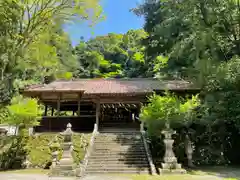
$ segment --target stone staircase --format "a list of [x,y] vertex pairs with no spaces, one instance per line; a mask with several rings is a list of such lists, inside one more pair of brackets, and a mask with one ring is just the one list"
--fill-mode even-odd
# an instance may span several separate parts
[[88,160],[87,166],[84,174],[113,173],[128,173],[133,174],[150,173],[150,168],[143,142],[141,134],[139,130],[133,129],[129,130],[121,128],[117,129],[116,128],[111,130],[109,129],[101,132],[96,136],[91,154]]

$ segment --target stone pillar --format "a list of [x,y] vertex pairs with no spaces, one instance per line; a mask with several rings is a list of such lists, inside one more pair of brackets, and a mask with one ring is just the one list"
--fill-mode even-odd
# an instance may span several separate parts
[[29,131],[29,136],[35,135],[34,134],[34,128],[32,127],[30,127],[28,133]]
[[178,164],[177,159],[173,151],[173,146],[174,140],[172,139],[172,135],[176,133],[174,130],[170,129],[168,122],[166,125],[166,129],[161,133],[163,134],[165,138],[164,140],[165,148],[164,163],[162,163],[162,169],[158,170],[161,171],[159,172],[164,174],[167,173],[186,173],[186,172],[183,168],[182,170],[181,164]]
[[186,135],[185,140],[185,152],[187,156],[188,162],[188,167],[193,168],[195,167],[193,163],[192,157],[193,151],[192,143],[188,135]]
[[56,167],[58,163],[58,156],[59,152],[58,150],[60,147],[60,145],[58,141],[58,137],[56,136],[53,141],[53,142],[49,144],[50,148],[52,152],[52,164],[51,168],[53,171]]

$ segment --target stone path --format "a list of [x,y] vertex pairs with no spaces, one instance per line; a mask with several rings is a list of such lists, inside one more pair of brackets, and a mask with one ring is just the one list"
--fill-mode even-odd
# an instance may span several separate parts
[[[3,180],[74,180],[78,179],[79,180],[81,178],[77,178],[59,177],[48,177],[47,175],[31,174],[24,174],[6,173],[1,173],[0,175],[0,179]],[[108,176],[101,175],[97,176],[91,175],[93,176],[87,176],[81,179],[82,180],[131,180],[131,178],[129,177]],[[214,176],[207,175],[199,176],[192,175],[192,179],[195,180],[223,180],[223,178],[221,178]]]
[[1,173],[0,175],[0,179],[3,180],[74,180],[74,178],[69,178],[65,177],[61,178],[60,177],[54,178],[56,177],[52,178],[51,178],[46,175],[34,174],[23,174],[7,173]]

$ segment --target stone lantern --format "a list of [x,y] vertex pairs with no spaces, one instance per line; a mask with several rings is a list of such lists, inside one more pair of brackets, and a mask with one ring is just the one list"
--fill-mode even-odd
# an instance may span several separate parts
[[[71,128],[72,128],[72,125],[69,123],[68,122],[66,130],[62,133],[60,134],[63,135],[64,141],[62,145],[63,147],[63,152],[61,160],[59,162],[55,168],[54,167],[51,173],[51,176],[76,176],[75,171],[73,168],[74,161],[72,156],[73,150],[72,140],[73,132]],[[57,152],[56,154],[53,154],[53,158],[58,156]]]
[[173,151],[173,146],[174,140],[172,139],[172,135],[176,133],[176,131],[172,130],[170,127],[169,121],[168,123],[167,121],[165,130],[162,131],[162,135],[163,134],[165,138],[164,139],[165,148],[164,163],[162,163],[162,169],[159,170],[161,174],[162,173],[182,173],[186,173],[186,172],[183,168],[182,170],[181,164],[178,164],[177,159]]

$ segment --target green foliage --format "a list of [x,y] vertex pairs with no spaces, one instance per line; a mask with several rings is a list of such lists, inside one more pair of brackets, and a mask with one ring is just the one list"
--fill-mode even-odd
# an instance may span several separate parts
[[[20,137],[14,137],[10,139],[7,140],[10,140],[6,142],[5,146],[3,146],[3,149],[0,153],[0,169],[6,170],[9,169],[16,169],[23,168],[23,162],[25,161],[27,152],[26,153],[26,149],[24,148],[26,144],[26,138]],[[8,147],[5,147],[6,146]]]
[[39,105],[37,100],[28,98],[24,98],[21,96],[17,96],[12,99],[11,105],[8,105],[7,107],[8,113],[6,119],[7,123],[10,124],[19,126],[21,128],[27,128],[38,125],[39,123],[39,121],[43,111],[42,110],[43,108]]
[[[30,161],[33,167],[45,168],[51,164],[52,156],[52,152],[50,147],[52,147],[52,142],[56,135],[59,142],[59,143],[63,142],[63,138],[59,135],[58,137],[56,134],[41,134],[43,135],[34,136],[29,137],[28,142],[25,147],[26,150],[29,158],[28,160]],[[59,150],[59,156],[63,155],[62,154],[62,151],[60,147],[58,147],[57,150]]]
[[[40,135],[27,137],[24,138],[16,137],[7,138],[1,146],[0,157],[1,161],[0,168],[7,169],[15,169],[24,168],[23,163],[26,158],[31,162],[31,167],[45,168],[49,168],[51,164],[52,158],[53,146],[59,151],[58,159],[61,159],[62,153],[62,148],[61,144],[63,143],[63,136],[59,134],[51,133],[45,133]],[[91,134],[81,134],[77,133],[73,135],[73,141],[74,151],[73,155],[74,161],[77,165],[83,159],[85,154],[85,150],[88,146]],[[55,144],[59,144],[60,146],[53,144],[53,140],[56,139],[57,136],[58,142]]]
[[[239,22],[239,3],[229,0],[225,1],[215,0],[204,1],[198,0],[185,0],[180,2],[172,1],[154,1],[148,0],[134,10],[136,14],[144,16],[145,20],[144,30],[150,35],[141,43],[146,47],[147,63],[151,65],[159,54],[162,54],[169,57],[168,67],[164,70],[168,75],[176,77],[184,77],[194,79],[203,74],[204,69],[197,66],[202,63],[202,61],[206,62],[210,65],[209,61],[218,62],[230,60],[234,55],[239,55]],[[150,70],[153,66],[149,66]]]
[[116,34],[110,33],[105,36],[99,36],[86,42],[81,41],[75,49],[75,53],[77,57],[81,67],[79,71],[78,77],[103,77],[107,78],[126,77],[138,77],[145,76],[146,67],[145,66],[145,60],[144,49],[139,42],[148,36],[145,31],[141,30],[131,30],[124,34]]
[[185,100],[167,92],[164,96],[160,96],[155,94],[149,98],[150,103],[142,108],[141,111],[140,117],[142,121],[146,123],[148,130],[151,134],[159,136],[166,123],[168,123],[173,126],[179,124],[183,124],[187,125],[188,123],[192,121],[194,114],[194,109],[200,104],[199,101],[198,96],[194,96],[190,99]]
[[[239,41],[240,13],[240,6],[239,1],[201,0],[166,1],[164,0],[157,1],[147,0],[133,10],[136,14],[145,17],[144,31],[149,35],[140,42],[144,48],[145,58],[145,62],[148,66],[148,74],[160,78],[164,77],[189,80],[195,83],[198,87],[202,88],[201,97],[201,102],[198,108],[194,123],[184,127],[183,130],[179,130],[178,138],[176,148],[179,155],[184,153],[181,143],[185,132],[190,133],[191,138],[195,145],[194,158],[196,164],[212,164],[239,163],[238,149],[240,148],[240,143],[236,140],[240,131],[239,120],[239,65],[240,45]],[[161,62],[158,65],[159,56],[169,57],[163,67]],[[160,143],[157,139],[155,142]]]
[[[29,81],[30,79],[38,83],[45,82],[46,77],[53,77],[58,78],[59,75],[62,78],[66,72],[76,73],[78,64],[72,51],[73,49],[70,41],[68,37],[62,30],[62,25],[74,20],[87,21],[94,25],[101,17],[102,12],[98,0],[75,0],[71,2],[64,0],[29,0],[19,1],[21,0],[11,1],[7,0],[0,2],[0,74],[1,85],[0,90],[0,103],[8,104],[15,92],[18,91],[18,86],[16,90],[13,85],[15,80]],[[67,75],[66,79],[69,79],[69,75]]]

